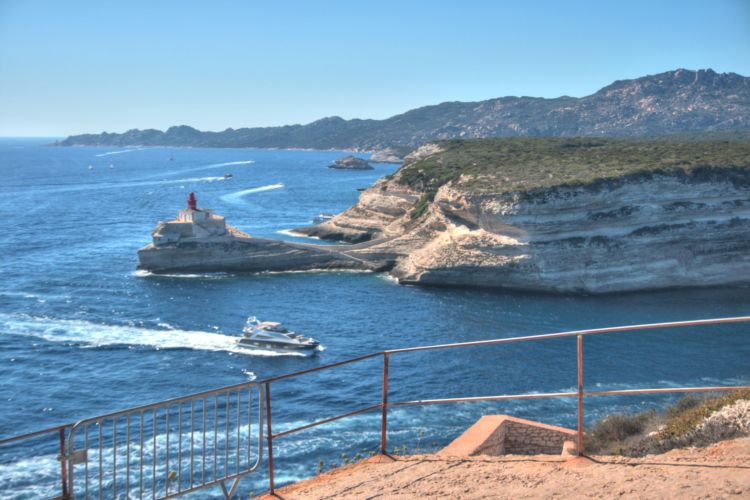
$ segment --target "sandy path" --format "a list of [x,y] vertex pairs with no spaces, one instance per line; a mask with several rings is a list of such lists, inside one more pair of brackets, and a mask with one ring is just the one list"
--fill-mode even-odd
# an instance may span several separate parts
[[389,458],[375,457],[278,490],[278,496],[285,499],[362,498],[545,498],[685,498],[750,498],[750,437],[716,444],[706,448],[688,448],[638,459],[617,457],[600,457],[566,460],[552,456],[512,456],[496,457],[484,456],[447,458],[434,455],[424,455]]

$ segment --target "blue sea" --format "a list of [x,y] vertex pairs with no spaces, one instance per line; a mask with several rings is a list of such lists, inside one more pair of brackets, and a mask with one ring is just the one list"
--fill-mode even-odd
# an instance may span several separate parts
[[[247,149],[52,147],[44,139],[4,139],[0,141],[0,401],[0,436],[5,437],[155,401],[309,368],[385,349],[546,333],[585,328],[750,314],[750,295],[747,288],[714,288],[596,296],[552,295],[478,290],[400,286],[385,275],[369,273],[216,274],[159,277],[136,272],[136,250],[150,241],[150,231],[158,221],[172,219],[193,190],[201,206],[213,209],[250,235],[314,242],[285,232],[308,223],[320,212],[340,212],[356,202],[360,189],[398,168],[380,163],[371,171],[340,171],[326,167],[345,152]],[[750,383],[750,324],[588,336],[584,338],[586,388],[613,389]],[[576,390],[576,347],[574,338],[549,341],[392,356],[390,375],[390,401],[435,398]],[[575,428],[576,401],[559,399],[467,403],[395,408],[389,412],[389,447],[430,452],[447,444],[483,414],[504,413]],[[279,431],[380,401],[381,359],[374,359],[334,370],[273,385],[273,431]],[[340,462],[342,454],[364,453],[378,449],[380,414],[359,415],[278,439],[275,445],[277,485],[314,475],[320,463]],[[36,440],[31,448],[0,447],[0,497],[29,498],[57,494],[54,436],[50,447]],[[325,349],[312,356],[283,355],[262,351],[244,351],[234,346],[246,316],[275,321],[320,340]],[[590,397],[586,401],[586,424],[608,413],[659,408],[679,396]],[[267,489],[264,468],[240,483],[242,495]],[[200,494],[221,495],[218,489]]]

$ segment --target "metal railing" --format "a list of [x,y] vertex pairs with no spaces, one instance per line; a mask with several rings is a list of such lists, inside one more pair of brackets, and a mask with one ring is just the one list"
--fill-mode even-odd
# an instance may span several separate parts
[[[68,435],[68,493],[73,497],[117,498],[119,493],[126,498],[171,498],[219,484],[226,498],[233,497],[240,478],[257,469],[261,462],[263,441],[263,395],[257,383],[245,383],[119,411],[80,421],[72,426]],[[255,444],[253,437],[253,413],[257,411]]]
[[[596,391],[584,391],[583,374],[583,337],[588,335],[695,326],[750,322],[750,316],[632,325],[562,332],[547,334],[425,346],[386,350],[339,362],[266,379],[258,382],[265,386],[269,493],[275,495],[273,451],[273,440],[288,435],[351,416],[380,409],[381,413],[380,454],[387,454],[388,408],[405,406],[465,402],[572,397],[577,398],[577,451],[580,456],[584,453],[583,433],[584,411],[583,398],[593,396],[651,394],[747,390],[750,386],[725,386],[666,388],[654,388]],[[577,341],[577,391],[571,392],[542,393],[429,399],[395,402],[389,402],[389,358],[393,355],[398,354],[479,346],[557,339],[575,337]],[[380,403],[367,406],[342,414],[329,417],[274,434],[272,427],[271,398],[270,385],[275,382],[370,359],[381,355],[383,360],[382,375],[382,398]]]
[[[594,396],[679,393],[748,390],[750,385],[723,386],[650,388],[619,390],[584,391],[583,362],[583,336],[598,334],[750,322],[750,316],[622,326],[572,331],[547,334],[387,350],[246,384],[231,386],[100,416],[76,423],[1,440],[0,445],[55,432],[60,434],[60,457],[68,457],[61,464],[62,498],[73,497],[82,487],[84,496],[88,496],[90,455],[96,458],[92,465],[95,489],[100,497],[116,497],[118,489],[118,457],[126,457],[125,492],[137,491],[140,499],[147,490],[152,498],[170,498],[218,484],[227,499],[235,493],[239,479],[257,469],[262,459],[263,419],[265,415],[269,494],[275,494],[273,440],[324,424],[367,412],[381,410],[379,453],[387,454],[388,422],[388,409],[396,407],[446,403],[571,397],[577,399],[577,453],[583,455],[584,398]],[[393,355],[417,352],[557,339],[575,337],[577,344],[577,390],[565,392],[513,394],[389,402],[389,360]],[[291,429],[273,433],[271,385],[278,382],[363,361],[382,356],[382,392],[380,401],[345,413],[320,419]],[[258,423],[258,448],[255,463],[250,458],[252,391],[257,391]],[[190,428],[188,444],[184,448],[190,458],[183,462],[183,407],[189,403]],[[241,426],[247,421],[247,458],[241,466]],[[237,412],[236,423],[236,446],[230,448],[230,420],[235,408]],[[172,437],[175,429],[178,437],[176,471],[170,468],[170,454],[175,446]],[[137,437],[131,450],[131,416],[136,416]],[[241,393],[244,389],[248,392],[246,417],[242,417]],[[196,411],[198,415],[199,448],[195,449]],[[105,449],[111,459],[111,466],[104,467],[103,458]],[[83,485],[73,479],[82,469],[84,474]],[[92,445],[89,441],[89,430],[92,426],[96,430]],[[201,473],[196,472],[195,457],[199,458]],[[177,424],[169,419],[175,412],[177,407]],[[76,437],[79,432],[83,446],[77,446]],[[69,427],[67,451],[64,435]],[[235,481],[228,491],[225,481]],[[144,447],[148,448],[148,440],[151,447],[144,456]],[[229,456],[237,456],[233,463]],[[205,466],[208,457],[208,475]]]
[[48,438],[52,437],[56,440],[50,444],[58,443],[59,451],[57,458],[60,463],[59,471],[60,475],[60,495],[53,497],[52,500],[66,500],[70,497],[68,489],[66,450],[66,430],[70,429],[73,424],[66,424],[32,432],[14,436],[8,438],[0,439],[0,446],[13,445],[17,443],[22,443],[26,446],[30,446],[29,442],[44,437]]

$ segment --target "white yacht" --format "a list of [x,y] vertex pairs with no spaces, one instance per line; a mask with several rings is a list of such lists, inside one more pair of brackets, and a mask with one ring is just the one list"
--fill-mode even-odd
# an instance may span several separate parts
[[238,342],[240,346],[249,347],[257,347],[296,351],[305,350],[313,350],[319,346],[319,342],[309,337],[290,331],[277,322],[262,322],[252,315],[248,319],[243,329],[243,335]]

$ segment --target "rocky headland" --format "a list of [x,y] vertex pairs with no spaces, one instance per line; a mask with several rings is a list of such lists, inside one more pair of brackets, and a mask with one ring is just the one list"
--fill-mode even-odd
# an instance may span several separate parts
[[393,265],[389,272],[403,284],[507,288],[538,291],[599,293],[673,287],[750,284],[750,141],[671,141],[661,140],[520,138],[438,142],[424,145],[411,154],[397,172],[363,191],[357,204],[326,223],[296,231],[320,238],[367,244],[365,249],[354,251],[365,256],[388,255]]
[[222,217],[196,207],[194,196],[174,221],[160,223],[152,234],[153,243],[139,250],[139,267],[153,272],[295,271],[319,269],[386,271],[403,284],[504,288],[534,291],[600,293],[676,287],[750,284],[750,140],[708,140],[700,141],[570,138],[514,138],[441,141],[424,145],[409,155],[400,169],[366,189],[354,206],[320,225],[296,229],[301,234],[351,243],[331,246],[304,244],[252,237],[226,225]]
[[356,157],[352,155],[350,155],[337,159],[328,167],[333,169],[354,170],[372,170],[373,168],[368,160]]

